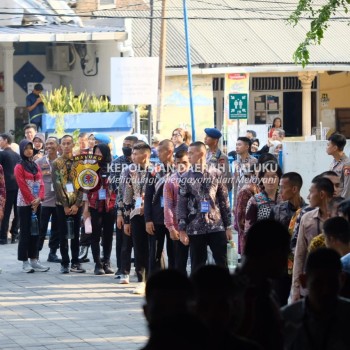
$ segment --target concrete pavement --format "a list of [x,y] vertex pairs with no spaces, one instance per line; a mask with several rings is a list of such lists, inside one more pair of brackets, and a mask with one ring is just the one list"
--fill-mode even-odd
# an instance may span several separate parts
[[[136,284],[136,277],[131,277],[130,285],[119,285],[113,275],[97,276],[93,274],[93,262],[82,264],[88,271],[84,274],[71,273],[66,275],[59,274],[60,264],[46,262],[48,251],[46,239],[44,248],[40,256],[41,260],[44,265],[50,266],[50,271],[43,273],[36,272],[28,274],[21,272],[22,263],[17,260],[17,244],[0,245],[0,267],[3,271],[0,275],[0,349],[51,350],[63,350],[75,348],[85,350],[99,349],[103,350],[122,349],[127,350],[140,349],[146,341],[148,332],[142,311],[143,297],[135,295],[131,293]],[[113,247],[113,256],[115,256],[115,247]],[[115,258],[112,263],[115,269]]]

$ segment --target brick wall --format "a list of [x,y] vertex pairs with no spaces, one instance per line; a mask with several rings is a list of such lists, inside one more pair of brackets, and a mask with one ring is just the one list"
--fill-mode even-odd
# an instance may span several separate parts
[[[145,10],[149,9],[148,3],[150,2],[143,0],[116,0],[115,3],[116,4],[115,8],[119,10]],[[99,0],[88,0],[90,1],[82,0],[78,0],[77,2],[76,9],[76,13],[93,12],[91,11],[103,10],[103,8],[99,8]],[[107,8],[110,9],[112,8]]]
[[78,0],[76,6],[76,13],[85,12],[90,12],[98,10],[98,6],[99,0],[91,0],[87,1],[83,0]]
[[148,3],[149,5],[149,1],[143,2],[145,1],[139,0],[117,0],[116,4],[116,8],[119,10],[123,10],[127,9],[132,10],[146,10],[149,8]]

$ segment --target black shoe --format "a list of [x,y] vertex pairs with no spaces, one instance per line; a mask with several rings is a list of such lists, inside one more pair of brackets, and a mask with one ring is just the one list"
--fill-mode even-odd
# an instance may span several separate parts
[[102,263],[96,263],[95,265],[94,274],[97,275],[104,275],[105,273]]
[[103,264],[103,267],[105,274],[114,274],[114,270],[111,268],[110,263],[111,262],[107,262]]
[[69,272],[69,267],[67,266],[63,266],[62,264],[60,271],[62,274],[68,274]]
[[116,276],[121,276],[123,274],[121,270],[121,269],[118,268],[116,272],[115,273]]
[[72,264],[70,270],[72,272],[81,273],[85,273],[86,271],[86,270],[82,268],[80,264]]
[[80,252],[78,258],[80,260],[86,259],[88,255],[89,247],[90,246],[81,246],[80,248]]
[[8,243],[7,240],[8,239],[0,239],[0,245],[4,245]]
[[88,258],[84,258],[82,259],[78,259],[79,263],[85,263],[90,262],[90,259]]
[[58,258],[58,256],[57,255],[53,253],[49,253],[47,261],[50,262],[57,263],[61,263],[62,260]]

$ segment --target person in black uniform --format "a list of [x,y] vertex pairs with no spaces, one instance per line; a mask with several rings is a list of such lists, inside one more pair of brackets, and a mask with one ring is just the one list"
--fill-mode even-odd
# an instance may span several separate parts
[[2,166],[4,171],[6,190],[6,201],[3,220],[2,220],[0,232],[0,244],[7,244],[7,234],[9,226],[10,217],[12,209],[14,209],[14,219],[13,219],[10,231],[12,236],[11,243],[15,243],[18,235],[18,229],[19,219],[17,213],[17,202],[18,186],[14,174],[14,170],[15,166],[21,159],[19,155],[11,149],[12,138],[11,135],[5,133],[0,135],[0,148],[3,150],[0,153],[0,163]]

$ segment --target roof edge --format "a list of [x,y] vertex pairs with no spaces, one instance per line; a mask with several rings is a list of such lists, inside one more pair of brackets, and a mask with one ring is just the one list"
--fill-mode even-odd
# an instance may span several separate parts
[[[260,65],[245,65],[211,68],[200,68],[192,67],[192,75],[214,75],[230,73],[234,72],[237,73],[276,73],[289,72],[312,71],[320,72],[327,71],[350,71],[350,64],[341,63],[337,64],[338,63],[310,64],[304,68],[300,65],[292,64],[274,64],[270,64]],[[187,67],[183,67],[179,68],[166,68],[166,76],[176,76],[187,75]]]

